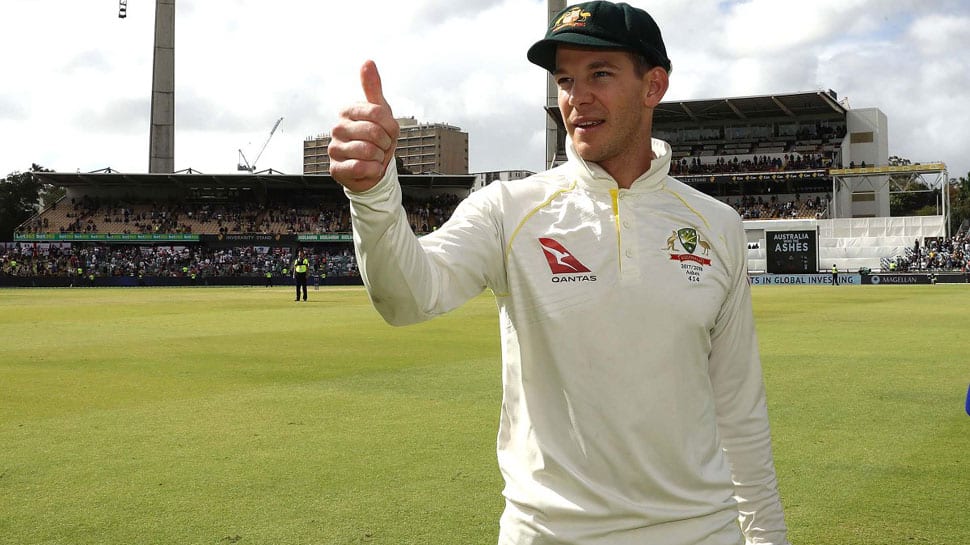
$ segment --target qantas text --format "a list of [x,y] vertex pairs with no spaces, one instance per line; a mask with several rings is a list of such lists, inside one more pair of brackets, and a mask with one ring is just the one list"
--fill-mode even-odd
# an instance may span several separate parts
[[572,275],[568,276],[553,276],[550,280],[554,283],[581,282],[593,282],[597,281],[596,275]]

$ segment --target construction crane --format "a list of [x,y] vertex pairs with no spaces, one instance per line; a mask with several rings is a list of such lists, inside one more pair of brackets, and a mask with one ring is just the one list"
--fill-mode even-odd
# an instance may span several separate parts
[[252,164],[251,165],[240,148],[239,151],[238,149],[240,161],[237,166],[237,171],[247,171],[251,173],[255,172],[257,163],[280,124],[284,117],[280,117],[274,124],[267,138]]

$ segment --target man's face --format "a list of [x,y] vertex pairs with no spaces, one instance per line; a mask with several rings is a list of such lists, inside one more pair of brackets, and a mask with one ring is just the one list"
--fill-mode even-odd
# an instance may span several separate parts
[[650,140],[652,109],[661,98],[665,87],[654,100],[653,70],[642,76],[638,75],[632,56],[622,51],[587,49],[561,45],[557,49],[556,58],[557,68],[553,76],[559,88],[558,101],[565,125],[576,150],[583,159],[596,163],[615,176],[614,168],[635,161],[652,158]]

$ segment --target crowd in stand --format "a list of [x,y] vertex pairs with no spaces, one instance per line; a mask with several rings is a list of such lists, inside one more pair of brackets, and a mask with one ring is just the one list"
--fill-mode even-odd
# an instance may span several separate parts
[[[232,204],[194,203],[183,201],[120,199],[85,197],[63,200],[21,227],[18,233],[151,234],[241,234],[245,235],[346,233],[351,231],[346,200],[320,201],[308,206],[283,203],[260,205],[254,203]],[[21,277],[169,277],[173,278],[240,277],[277,278],[291,275],[294,256],[291,249],[255,246],[211,247],[204,244],[172,245],[119,245],[53,242],[40,244],[0,244],[0,274]],[[460,200],[457,195],[441,194],[422,199],[410,197],[405,200],[404,206],[414,231],[423,234],[435,230],[449,218]],[[352,248],[349,244],[343,249],[304,247],[311,261],[310,274],[332,277],[358,276],[358,272]]]
[[[21,277],[82,277],[150,276],[180,278],[233,277],[277,278],[290,275],[294,256],[291,249],[254,246],[216,248],[203,245],[117,245],[57,242],[38,245],[31,243],[0,245],[0,274]],[[275,206],[157,203],[141,208],[112,201],[85,198],[70,203],[66,216],[72,220],[67,231],[87,233],[99,222],[84,223],[80,217],[99,218],[101,230],[112,233],[190,233],[190,222],[215,222],[221,233],[261,233],[260,227],[285,225],[284,233],[349,232],[345,204],[323,203],[311,209],[282,205]],[[961,233],[953,237],[914,244],[901,255],[883,258],[881,270],[897,272],[963,270],[970,268],[970,236]],[[804,199],[796,193],[793,199],[774,196],[749,196],[726,200],[745,219],[766,219],[808,217],[824,213],[829,198],[818,195]],[[419,233],[432,231],[447,220],[460,200],[459,196],[442,194],[428,199],[405,198],[404,205],[413,229]],[[306,247],[312,273],[332,277],[357,276],[358,272],[352,248],[341,249]],[[50,232],[51,220],[42,214],[20,231]],[[111,229],[116,223],[125,229]]]
[[[265,205],[253,203],[235,204],[194,203],[183,201],[133,200],[104,199],[86,196],[81,198],[63,201],[21,226],[19,233],[152,234],[319,234],[351,231],[348,205],[344,199],[316,202],[310,205],[276,203]],[[424,199],[406,198],[404,205],[415,231],[421,233],[433,231],[449,218],[460,199],[457,195],[435,195]]]
[[774,195],[767,198],[760,196],[756,197],[748,196],[729,200],[728,204],[732,205],[743,219],[781,219],[808,218],[818,218],[823,214],[829,204],[827,198],[823,200],[822,195],[817,195],[813,198],[802,199],[801,195],[796,194],[793,199],[780,199]]
[[[309,206],[286,204],[259,205],[252,203],[235,204],[194,203],[183,201],[120,200],[83,197],[61,201],[20,227],[18,233],[151,234],[314,234],[351,232],[349,208],[344,200],[321,201]],[[738,198],[730,202],[744,219],[768,219],[813,217],[824,212],[826,203],[817,198],[802,202],[799,198],[781,203],[776,196]],[[452,194],[437,194],[427,198],[404,197],[403,204],[413,230],[420,234],[434,231],[450,217],[462,197]],[[786,165],[803,165],[789,161]]]
[[412,230],[418,233],[427,233],[434,230],[448,220],[461,199],[455,194],[437,194],[426,200],[417,200],[406,197],[403,200],[403,205],[408,214]]
[[781,156],[773,156],[763,155],[748,159],[739,160],[736,156],[730,160],[720,156],[713,162],[702,162],[699,157],[684,158],[672,161],[670,173],[674,176],[685,175],[726,174],[758,172],[776,172],[831,168],[833,164],[830,158],[817,154],[807,154],[801,155],[794,153]]
[[[155,246],[55,243],[43,246],[25,243],[9,245],[0,255],[0,274],[22,277],[116,277],[120,276],[185,278],[236,277],[281,278],[291,275],[295,256],[291,248],[247,247],[213,248],[198,245],[190,246],[169,245]],[[329,250],[306,247],[307,256],[310,260],[310,272],[328,277],[359,276],[353,249]]]
[[959,233],[953,237],[937,240],[929,239],[921,246],[918,240],[914,242],[913,247],[907,248],[904,255],[884,258],[881,265],[883,270],[898,272],[937,271],[967,271],[970,267],[970,236],[966,233]]
[[322,205],[316,209],[311,210],[294,207],[289,207],[284,210],[276,208],[269,208],[266,213],[266,219],[260,229],[254,232],[273,232],[272,225],[280,225],[286,234],[318,234],[332,232],[344,232],[349,231],[349,220],[336,205],[332,206]]

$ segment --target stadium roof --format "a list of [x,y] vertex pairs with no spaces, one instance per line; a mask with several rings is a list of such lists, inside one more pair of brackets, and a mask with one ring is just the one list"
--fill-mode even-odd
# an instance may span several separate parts
[[814,91],[800,93],[741,97],[661,102],[654,111],[654,127],[681,123],[694,125],[706,122],[714,122],[760,120],[774,118],[835,117],[844,116],[847,109],[837,102],[837,96],[834,91]]
[[[301,188],[322,189],[339,189],[339,185],[328,175],[321,174],[311,175],[292,175],[273,173],[229,174],[175,173],[170,174],[102,172],[84,173],[49,172],[34,172],[33,174],[40,182],[60,187],[79,188],[84,187],[107,188],[113,189],[159,187],[185,189],[202,188],[225,188],[230,189],[263,187],[269,189],[297,189]],[[403,187],[417,189],[455,189],[470,190],[475,180],[475,175],[401,175],[400,180]]]

